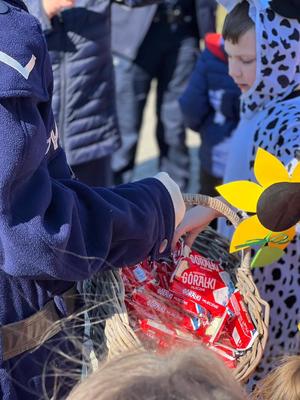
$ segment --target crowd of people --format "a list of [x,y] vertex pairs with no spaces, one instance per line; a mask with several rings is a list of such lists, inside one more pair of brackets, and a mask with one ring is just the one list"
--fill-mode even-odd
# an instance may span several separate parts
[[[260,364],[246,386],[236,381],[230,371],[207,349],[200,347],[172,352],[166,355],[137,351],[105,362],[105,352],[95,352],[100,364],[98,371],[84,378],[86,335],[95,348],[105,347],[100,299],[107,273],[121,267],[135,264],[149,257],[155,260],[170,256],[175,238],[183,235],[190,245],[199,232],[219,216],[214,210],[199,206],[187,210],[182,195],[187,188],[190,177],[190,163],[186,141],[186,128],[192,129],[201,136],[199,181],[201,193],[216,197],[216,185],[237,180],[254,180],[254,160],[258,147],[272,152],[291,173],[297,164],[300,141],[300,8],[296,1],[262,0],[218,0],[228,11],[221,34],[216,33],[216,0],[33,0],[0,0],[0,110],[2,155],[0,159],[0,294],[0,397],[5,400],[71,399],[191,399],[217,400],[226,399],[295,400],[300,398],[300,321],[299,241],[298,234],[278,262],[252,271],[260,295],[270,304],[269,338]],[[153,79],[156,79],[156,135],[159,151],[157,175],[132,183],[137,145],[147,98]],[[230,239],[231,229],[221,221],[216,229]],[[99,313],[99,323],[89,327],[89,319]]]

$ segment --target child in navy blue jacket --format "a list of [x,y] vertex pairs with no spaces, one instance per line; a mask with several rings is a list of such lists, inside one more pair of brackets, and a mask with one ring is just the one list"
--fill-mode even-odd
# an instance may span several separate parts
[[[67,296],[75,292],[75,283],[90,277],[95,273],[108,268],[133,264],[149,255],[154,258],[169,254],[174,228],[184,215],[184,205],[178,187],[166,174],[111,189],[91,188],[73,179],[67,164],[64,152],[59,146],[58,135],[51,108],[53,80],[50,62],[45,41],[38,21],[28,13],[22,0],[0,0],[0,128],[1,146],[0,169],[0,261],[0,398],[4,400],[34,400],[47,397],[52,398],[53,381],[45,365],[55,366],[59,371],[63,367],[60,352],[72,357],[72,347],[58,323],[61,318],[76,310],[76,304]],[[69,389],[66,381],[57,396],[61,399]],[[43,387],[43,373],[46,377]],[[66,373],[71,371],[69,364]]]
[[200,169],[200,175],[201,193],[212,196],[217,195],[214,186],[221,185],[226,163],[227,155],[229,148],[231,135],[239,120],[239,102],[240,90],[229,75],[227,61],[223,46],[223,40],[220,34],[214,33],[206,34],[205,41],[205,48],[204,53],[200,54],[195,68],[191,76],[188,86],[179,101],[184,117],[186,125],[191,129],[201,134],[201,146],[199,151],[199,155],[201,164]]

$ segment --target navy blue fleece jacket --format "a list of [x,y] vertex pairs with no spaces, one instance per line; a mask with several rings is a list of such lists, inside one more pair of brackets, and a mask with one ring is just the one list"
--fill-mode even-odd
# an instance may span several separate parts
[[[53,79],[46,45],[39,22],[26,11],[24,4],[18,0],[7,0],[8,12],[0,15],[0,175],[0,326],[27,318],[39,310],[50,300],[58,297],[78,281],[88,278],[94,273],[107,268],[133,264],[147,256],[158,257],[161,243],[165,239],[169,241],[165,254],[169,251],[174,228],[174,211],[171,198],[164,186],[157,179],[149,179],[111,189],[91,188],[72,179],[63,150],[59,146],[58,135],[51,108]],[[8,361],[3,361],[3,347],[0,339],[0,398],[4,400],[36,400],[42,397],[42,366],[53,358],[58,365],[60,357],[53,351],[57,344],[48,343],[32,353],[25,353]],[[48,378],[46,386],[51,398],[52,380]],[[71,351],[65,340],[63,351]],[[63,333],[53,339],[59,340]]]

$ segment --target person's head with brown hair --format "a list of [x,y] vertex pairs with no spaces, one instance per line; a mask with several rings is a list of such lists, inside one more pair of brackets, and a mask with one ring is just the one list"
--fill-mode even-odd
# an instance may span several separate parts
[[274,370],[263,379],[257,386],[251,398],[253,400],[300,400],[300,356],[291,356],[283,359],[279,367]]
[[228,13],[225,19],[222,33],[225,45],[225,50],[228,56],[229,74],[233,79],[243,93],[248,92],[256,80],[256,35],[254,22],[249,15],[249,3],[245,0],[235,6],[232,11]]
[[249,17],[249,5],[248,1],[244,0],[235,6],[232,11],[227,14],[225,18],[222,30],[222,35],[224,39],[230,41],[234,44],[238,43],[240,38],[248,31],[255,28],[253,20]]
[[246,396],[239,384],[235,381],[229,369],[209,350],[199,346],[184,350],[176,350],[167,354],[161,355],[149,352],[136,352],[122,355],[105,364],[88,378],[76,387],[70,395],[67,400],[174,400],[244,400]]

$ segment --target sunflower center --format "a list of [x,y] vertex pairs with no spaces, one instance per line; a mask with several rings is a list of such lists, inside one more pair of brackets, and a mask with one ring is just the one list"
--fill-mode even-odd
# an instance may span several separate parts
[[294,182],[279,182],[281,183],[276,183],[270,186],[265,190],[263,192],[259,198],[257,205],[257,216],[261,224],[266,228],[274,232],[279,232],[284,231],[292,227],[300,220],[300,183]]

